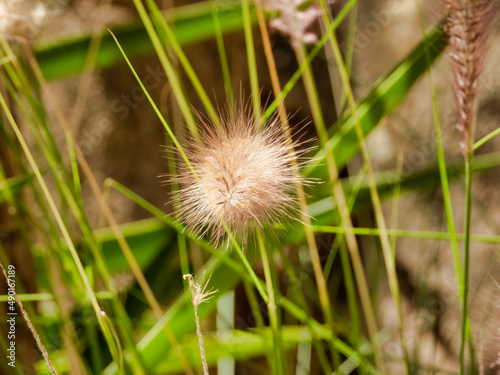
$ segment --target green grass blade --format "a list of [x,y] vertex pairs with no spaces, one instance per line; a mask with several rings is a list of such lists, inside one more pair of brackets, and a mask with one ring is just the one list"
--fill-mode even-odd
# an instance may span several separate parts
[[[169,227],[159,219],[154,218],[134,222],[121,225],[120,228],[135,257],[141,269],[146,269],[165,247],[165,246],[171,242],[176,234],[174,230]],[[102,254],[108,267],[108,271],[113,273],[130,271],[130,267],[121,249],[111,228],[96,230],[94,234],[98,244],[101,248]]]
[[[218,359],[225,356],[229,356],[238,361],[244,361],[257,357],[266,355],[269,348],[266,342],[271,340],[272,331],[268,328],[250,330],[248,331],[236,330],[228,332],[223,335],[218,337],[214,334],[205,334],[204,338],[207,362],[209,366],[213,366],[217,364]],[[280,329],[284,350],[291,349],[299,343],[312,343],[313,338],[307,327],[301,326],[284,326]],[[170,354],[154,368],[153,374],[164,374],[177,373],[182,370],[178,361],[174,356]],[[192,366],[200,369],[201,363],[196,352],[197,341],[194,337],[190,337],[186,342],[181,349]]]
[[33,175],[20,175],[8,179],[4,181],[0,181],[0,203],[3,203],[7,198],[7,191],[10,196],[14,195],[22,189],[22,188],[33,180]]
[[[427,169],[399,175],[397,170],[380,173],[375,175],[377,189],[381,199],[392,197],[396,186],[400,183],[400,194],[410,191],[434,189],[439,187],[440,179],[440,170],[438,164]],[[327,191],[313,193],[319,199],[309,204],[309,213],[316,220],[312,221],[314,225],[337,225],[340,221],[336,208],[336,204]],[[471,167],[473,172],[476,173],[500,166],[500,152],[476,156]],[[362,181],[357,194],[355,203],[353,207],[353,212],[368,207],[371,203],[370,195],[367,182]],[[304,241],[304,233],[294,228],[292,228],[281,234],[286,237],[285,242],[296,244]],[[465,167],[463,163],[455,165],[451,165],[447,167],[447,174],[450,181],[455,180],[463,176]],[[348,179],[342,181],[343,188],[348,196],[356,189],[356,179]]]
[[[357,117],[360,121],[363,132],[365,136],[375,128],[382,118],[395,110],[415,83],[425,72],[429,66],[426,53],[429,57],[429,63],[433,63],[441,54],[446,46],[444,33],[439,25],[392,71],[381,78],[369,94],[357,105]],[[330,139],[327,150],[321,149],[304,169],[303,173],[308,176],[321,177],[326,177],[325,154],[332,149],[339,168],[342,168],[359,149],[359,146],[355,130],[355,119],[347,114],[338,120],[339,127],[334,126],[330,130]]]
[[[215,109],[212,104],[196,73],[181,48],[180,44],[178,43],[172,30],[169,26],[156,4],[151,0],[146,0],[147,4],[156,28],[161,30],[159,31],[164,34],[167,41],[167,45],[172,47],[176,56],[203,104],[213,122],[218,126],[220,126],[220,121]],[[219,31],[215,22],[215,32]]]
[[[48,80],[58,79],[81,73],[84,68],[87,55],[92,36],[88,35],[75,36],[36,42],[34,53],[44,76]],[[167,22],[173,22],[173,26],[175,38],[180,45],[192,44],[213,38],[216,32],[209,1],[195,6],[176,7],[175,12],[164,12]],[[142,23],[135,22],[128,25],[113,28],[113,32],[120,41],[124,49],[131,58],[139,57],[152,54],[155,50]],[[123,59],[111,36],[105,30],[95,64],[96,69],[102,69],[122,63]],[[242,29],[242,13],[238,2],[229,1],[218,6],[223,21],[220,25],[223,34]]]

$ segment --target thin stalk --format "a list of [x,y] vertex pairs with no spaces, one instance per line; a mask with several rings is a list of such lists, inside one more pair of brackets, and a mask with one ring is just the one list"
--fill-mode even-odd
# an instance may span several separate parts
[[194,310],[196,326],[196,330],[198,338],[200,353],[201,358],[202,362],[203,371],[204,375],[209,375],[208,366],[207,364],[205,351],[204,347],[203,338],[201,330],[201,326],[200,321],[198,315],[198,308],[197,304],[194,304]]
[[[189,274],[189,261],[187,245],[187,238],[183,235],[178,235],[177,240],[179,253],[179,257],[181,266],[181,271],[183,275]],[[174,152],[171,149],[167,148],[168,167],[170,176],[177,176],[177,169]],[[179,197],[177,193],[179,189],[178,182],[174,179],[171,183],[171,193],[173,194],[174,212],[177,216],[180,205]]]
[[257,234],[258,245],[260,252],[262,261],[269,300],[267,304],[269,319],[273,335],[273,342],[274,360],[273,373],[279,375],[285,373],[284,366],[284,356],[283,358],[284,351],[281,338],[278,318],[277,313],[277,309],[275,301],[275,291],[273,284],[269,260],[266,248],[263,240],[262,235],[259,231]]
[[304,324],[308,325],[314,332],[316,338],[332,341],[334,346],[340,353],[354,361],[361,369],[370,374],[381,374],[370,362],[364,360],[364,356],[349,346],[333,334],[332,330],[327,326],[323,325],[308,315],[301,309],[285,297],[280,295],[276,302],[280,306],[298,320]]
[[[462,323],[462,334],[461,341],[468,337],[471,353],[473,352],[472,334],[470,324],[470,318],[466,308],[467,297],[466,292],[467,287],[462,287],[468,283],[463,279],[462,268],[460,262],[460,258],[453,214],[453,209],[451,203],[451,197],[446,170],[446,163],[444,155],[443,144],[441,136],[441,128],[439,120],[439,113],[437,105],[437,96],[431,70],[429,68],[429,82],[431,89],[435,129],[439,163],[439,170],[441,177],[441,181],[443,188],[443,197],[446,213],[446,220],[448,224],[448,230],[450,233],[450,239],[457,281],[458,289],[461,301],[465,301],[462,311],[462,318],[467,321]],[[425,24],[421,6],[418,0],[417,4],[422,32],[425,37]],[[471,161],[472,163],[472,154],[470,158],[467,157],[465,169],[465,178],[468,179],[467,173],[472,174]],[[497,134],[493,132],[488,135],[479,141],[479,147]],[[470,242],[470,222],[469,224],[469,233],[465,232],[466,239],[465,246],[468,249]],[[430,66],[429,52],[426,49],[426,56],[428,65]],[[471,154],[475,151],[476,144],[473,144]],[[473,360],[474,356],[471,354],[471,362],[473,367]],[[463,354],[462,341],[461,342],[461,355]],[[464,365],[461,359],[460,364]],[[466,260],[464,253],[464,263]],[[468,263],[466,267],[468,273]]]
[[349,0],[339,12],[329,28],[327,28],[327,31],[313,48],[307,56],[305,60],[307,64],[301,64],[297,70],[283,87],[281,92],[269,106],[266,110],[263,116],[263,121],[264,121],[271,117],[275,112],[278,106],[284,99],[302,77],[304,71],[323,48],[328,40],[328,32],[335,31],[351,10],[356,4],[358,0]]
[[349,336],[353,344],[359,350],[361,346],[361,334],[359,313],[356,298],[353,276],[349,260],[347,247],[344,241],[341,241],[340,246],[340,257],[343,274],[350,316],[352,324],[349,330]]
[[473,150],[476,150],[490,140],[496,136],[500,134],[500,127],[499,127],[482,138],[473,145]]
[[[276,98],[281,98],[281,87],[279,81],[277,70],[265,21],[262,10],[261,0],[255,2],[255,4],[265,53],[274,93]],[[307,212],[307,205],[302,184],[296,184],[297,195],[299,199],[301,219],[304,224],[304,228],[308,245],[311,255],[311,259],[315,258],[318,251],[316,240],[312,230],[310,217]],[[278,104],[278,109],[284,132],[286,139],[291,143],[291,133],[288,122],[288,117],[282,100]],[[358,271],[358,280],[365,278],[359,261],[355,270]],[[297,162],[294,158],[294,169],[295,173],[299,173]],[[324,273],[321,271],[321,277],[325,279]],[[322,346],[320,351],[317,352],[319,356],[322,352]],[[314,270],[315,272],[319,269],[315,266]],[[322,361],[323,367],[327,366]],[[360,319],[355,317],[356,322]],[[357,307],[350,306],[356,309],[357,313]],[[353,258],[360,259],[358,256]],[[376,332],[376,327],[373,331]],[[365,280],[365,285],[367,285]]]
[[[309,65],[304,72],[303,79],[309,104],[313,114],[314,123],[315,123],[320,144],[322,148],[326,145],[327,133],[323,118],[315,85]],[[330,300],[318,252],[314,252],[310,249],[311,260],[316,280],[320,302],[325,321],[333,330],[333,324],[331,311]],[[332,180],[338,180],[338,171],[335,162],[330,157],[326,159],[329,167],[330,176]],[[294,47],[298,63],[303,64],[305,60],[304,46]],[[333,367],[337,369],[340,364],[340,358],[336,350],[332,350],[333,358]]]
[[[72,140],[78,161],[90,185],[92,191],[98,202],[103,213],[110,226],[125,257],[155,316],[159,321],[162,317],[162,310],[155,296],[123,235],[113,214],[105,199],[97,181],[82,153],[74,137],[71,133],[69,125],[66,119],[48,91],[49,91],[47,84],[41,73],[40,69],[30,51],[31,50],[25,49],[35,75],[43,90],[48,94],[47,96],[54,110],[56,117],[66,136]],[[169,341],[174,348],[179,345],[169,326],[165,324],[164,331]],[[193,373],[188,364],[180,351],[178,353],[185,369],[189,373]],[[145,90],[145,92],[151,102],[153,101]],[[124,53],[119,44],[118,45],[122,53]],[[144,91],[145,89],[141,82],[139,81]],[[155,110],[159,112],[158,108],[154,106]],[[173,142],[177,141],[174,135]],[[161,118],[166,126],[165,120]],[[137,78],[135,71],[133,71]],[[74,248],[73,244],[70,245]],[[127,62],[130,63],[127,58]]]
[[[378,346],[375,341],[375,336],[378,330],[370,298],[368,286],[364,272],[356,238],[352,235],[347,235],[346,240],[351,256],[361,302],[364,312],[370,339],[374,347],[375,353],[379,353]],[[300,65],[307,64],[303,77],[304,84],[316,127],[319,141],[321,148],[326,149],[329,139],[325,124],[319,103],[319,99],[310,66],[307,62],[303,45],[295,48],[297,59]],[[333,153],[329,152],[326,157],[329,177],[333,185],[333,189],[332,194],[336,201],[339,211],[342,226],[353,227],[344,191],[340,182],[338,170]],[[328,301],[328,294],[321,290],[322,285],[318,286],[324,314],[329,313],[329,306],[325,307],[326,301]],[[321,279],[324,279],[320,264],[315,264],[313,258],[313,267],[316,275],[318,265],[321,272]]]
[[266,303],[269,303],[269,297],[264,290],[262,284],[260,280],[255,273],[238,243],[236,239],[233,235],[226,223],[222,223],[229,238],[231,242],[242,262],[245,268],[248,272],[251,279],[258,291],[261,296]]
[[[467,304],[468,296],[469,271],[470,253],[470,237],[471,215],[471,206],[472,196],[471,192],[472,176],[471,164],[473,159],[473,151],[469,151],[466,156],[465,163],[465,209],[464,232],[463,280],[462,289],[463,292],[461,300],[462,307],[461,326],[460,355],[459,353],[460,369],[460,375],[465,374],[465,342],[468,335],[468,328],[469,324],[468,315],[468,308]],[[472,371],[474,364],[474,359],[472,356],[470,359]]]
[[3,109],[12,128],[23,150],[34,173],[52,213],[61,232],[75,264],[84,286],[86,294],[90,301],[94,309],[98,321],[114,359],[118,361],[119,357],[113,349],[114,345],[113,339],[108,327],[104,323],[101,316],[101,309],[94,293],[85,272],[77,251],[72,241],[70,234],[63,221],[58,209],[37,165],[28,146],[17,125],[8,107],[2,94],[0,92],[0,105]]
[[[211,119],[216,126],[221,126],[220,120],[210,100],[197,75],[176,39],[172,29],[168,24],[168,23],[156,4],[153,0],[146,0],[146,1],[157,27],[161,27],[165,33],[167,39],[166,44],[172,48],[181,65],[199,97]],[[185,100],[184,97],[178,98],[178,94],[182,95],[182,91],[175,94],[176,96],[180,102]],[[169,62],[167,56],[165,56],[167,62]],[[178,105],[183,109],[182,108],[182,104]],[[216,29],[216,36],[217,34],[217,27]],[[219,23],[219,29],[220,27],[220,21]],[[174,67],[172,63],[169,63]]]
[[[206,289],[211,277],[199,283],[195,283],[193,276],[194,275],[188,274],[183,275],[183,279],[187,279],[191,290],[191,296],[194,309],[196,328],[200,353],[202,362],[203,370],[204,375],[209,375],[208,367],[207,363],[203,338],[200,321],[198,313],[198,306],[202,303],[209,301],[212,297],[217,291],[209,290],[208,292]],[[205,271],[203,275],[205,276]]]
[[[448,232],[419,231],[395,229],[387,229],[387,233],[391,236],[401,237],[416,238],[432,240],[450,240],[451,236]],[[380,236],[380,230],[377,228],[360,228],[362,227],[351,228],[331,226],[313,226],[313,231],[320,233],[352,233],[356,235],[373,236]],[[500,236],[470,235],[470,242],[495,243],[500,243]],[[457,240],[463,241],[466,235],[458,233],[457,236]]]
[[[437,95],[431,69],[428,74],[433,106],[433,116],[434,120],[436,141],[438,154],[439,168],[441,179],[442,187],[448,230],[450,234],[450,242],[452,249],[452,253],[459,294],[461,301],[467,301],[466,290],[462,287],[464,283],[459,251],[452,206],[451,201],[451,195],[448,181],[446,164],[442,140],[441,131],[437,101]],[[462,319],[467,320],[463,324],[462,328],[468,331],[462,330],[462,341],[467,337],[471,338],[471,334],[468,314],[466,310],[462,308]],[[424,19],[420,2],[416,0],[422,32],[425,38],[425,26]],[[478,142],[477,148],[496,135],[494,131]],[[430,59],[428,49],[426,53],[427,62],[430,68]],[[467,179],[467,167],[472,174],[470,165],[465,165],[466,173],[465,179]],[[470,240],[470,234],[464,233],[469,237],[466,241],[466,248]],[[470,347],[472,352],[474,346],[470,339]],[[461,340],[461,356],[463,353],[462,342]],[[464,363],[460,360],[461,368]],[[474,143],[473,150],[477,147]]]
[[226,90],[226,94],[231,108],[234,102],[234,97],[232,88],[231,79],[228,61],[224,43],[220,20],[218,10],[214,0],[210,0],[212,15],[214,24],[215,34],[221,67],[222,72]]
[[[289,258],[285,254],[284,250],[282,246],[278,246],[277,249],[279,251],[280,259],[287,277],[287,282],[290,291],[297,301],[298,304],[303,311],[310,315],[310,310],[303,292],[302,291],[302,282],[297,276]],[[317,353],[318,359],[322,367],[323,373],[327,374],[331,374],[332,370],[327,358],[324,345],[314,337],[314,333],[310,326],[308,327],[312,337],[312,342]]]
[[[141,0],[133,0],[140,17],[147,31],[155,50],[166,73],[173,91],[178,101],[179,106],[181,110],[187,126],[195,141],[200,142],[200,134],[193,114],[189,107],[187,99],[183,92],[181,82],[174,68],[170,62],[159,38]],[[116,40],[115,36],[110,32],[112,36]]]
[[[399,203],[400,194],[401,190],[401,177],[397,183],[394,190],[392,205],[391,220],[391,228],[396,229],[398,225]],[[396,254],[396,249],[397,237],[391,234],[391,243],[392,247],[391,247],[393,258]],[[402,153],[398,158],[397,173],[400,177],[402,175],[403,161]]]
[[[295,188],[299,202],[300,214],[304,229],[312,263],[321,303],[325,316],[325,320],[329,321],[329,316],[331,316],[329,305],[330,305],[328,294],[326,287],[326,283],[321,265],[317,243],[311,228],[311,218],[308,213],[307,204],[303,187],[301,183],[296,183]],[[263,14],[261,1],[259,0],[255,4],[258,17],[258,21],[271,80],[275,97],[279,99],[281,92],[281,88],[269,37]],[[282,100],[278,105],[279,114],[285,138],[289,144],[293,144],[292,136],[285,107]],[[292,167],[296,175],[300,175],[297,158],[295,156],[292,160]]]
[[[454,219],[447,170],[446,162],[444,152],[439,115],[439,111],[437,101],[437,93],[431,69],[429,68],[428,78],[431,90],[431,95],[433,107],[433,116],[437,149],[440,175],[447,222],[448,228],[450,235],[450,241],[457,280],[457,283],[461,297],[463,292],[460,287],[462,284],[462,273]],[[416,0],[422,32],[424,37],[426,36],[424,19],[420,2]],[[426,54],[427,62],[430,68],[430,59],[428,50],[426,50]]]
[[[247,57],[247,63],[249,71],[250,82],[252,98],[254,118],[261,120],[261,105],[260,100],[258,79],[257,66],[255,56],[255,50],[252,32],[252,24],[250,14],[249,0],[241,0],[242,7],[243,23]],[[259,121],[259,126],[263,125],[264,121]]]
[[[355,128],[358,141],[363,158],[366,163],[370,194],[372,201],[377,225],[381,231],[380,239],[385,263],[387,271],[389,285],[393,298],[396,302],[399,319],[399,333],[407,374],[411,374],[411,365],[410,360],[406,346],[404,331],[404,317],[399,292],[399,288],[394,258],[392,256],[391,246],[387,232],[387,228],[379,197],[369,155],[364,140],[364,136],[360,121],[357,115],[357,108],[347,72],[338,43],[336,36],[334,32],[329,32],[330,40],[336,62],[344,88],[351,113],[355,121]],[[331,23],[326,12],[326,5],[324,0],[319,0],[323,11],[323,19],[326,24],[328,29],[331,29]]]
[[180,143],[173,132],[158,108],[152,99],[132,65],[120,44],[112,32],[108,30],[114,39],[127,64],[141,87],[147,98],[161,122],[175,146],[177,150],[178,150],[184,161],[193,174],[196,175],[196,173],[192,165],[184,151]]
[[28,326],[35,340],[37,345],[45,360],[52,374],[57,374],[56,370],[51,361],[49,357],[48,353],[43,345],[39,335],[29,317],[25,309],[23,304],[19,298],[15,290],[15,285],[11,284],[11,280],[8,275],[6,270],[0,261],[0,267],[5,278],[9,288],[14,291],[14,295],[22,314],[25,319]]

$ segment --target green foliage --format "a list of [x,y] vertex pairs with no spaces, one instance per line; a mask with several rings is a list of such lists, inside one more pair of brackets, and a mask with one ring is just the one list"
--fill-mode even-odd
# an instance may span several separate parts
[[[167,214],[121,184],[108,180],[103,188],[92,184],[93,176],[61,116],[47,116],[46,107],[57,113],[56,105],[47,100],[47,81],[65,78],[84,72],[93,38],[101,40],[93,69],[104,69],[126,62],[140,84],[140,79],[134,68],[135,58],[156,54],[167,74],[173,95],[184,117],[175,124],[159,108],[159,98],[146,96],[182,158],[188,159],[177,140],[179,127],[184,123],[196,140],[198,128],[184,86],[189,81],[212,121],[218,123],[216,107],[209,98],[210,87],[204,87],[183,51],[183,46],[216,39],[226,86],[231,85],[224,39],[229,33],[244,33],[248,56],[242,60],[248,65],[252,86],[254,115],[260,115],[259,84],[254,44],[257,9],[247,1],[203,2],[162,12],[153,1],[134,0],[141,21],[108,30],[95,30],[88,35],[35,42],[32,52],[40,71],[27,54],[28,64],[18,64],[15,56],[22,56],[0,35],[0,84],[6,88],[0,91],[2,113],[0,126],[9,158],[1,158],[0,202],[16,209],[14,224],[35,265],[37,293],[25,294],[20,284],[18,293],[34,323],[58,373],[70,373],[76,365],[82,371],[97,374],[172,374],[201,368],[193,303],[182,280],[182,271],[202,262],[202,268],[196,271],[198,280],[209,274],[209,289],[218,291],[197,309],[201,321],[221,313],[219,298],[226,293],[235,293],[242,286],[253,313],[245,324],[216,332],[212,324],[204,334],[207,363],[214,368],[221,357],[229,357],[242,366],[264,357],[266,366],[278,374],[294,371],[285,361],[295,355],[298,345],[311,355],[323,372],[384,374],[376,343],[359,328],[365,324],[357,312],[357,291],[342,235],[349,233],[378,236],[381,228],[348,228],[342,225],[332,187],[336,177],[332,176],[327,157],[331,155],[340,170],[361,150],[355,124],[359,121],[365,138],[398,108],[411,89],[441,56],[446,45],[442,24],[434,28],[404,59],[375,83],[367,96],[356,103],[355,117],[349,112],[342,113],[337,123],[326,128],[326,141],[305,164],[301,173],[324,183],[305,188],[309,196],[305,209],[313,220],[312,232],[338,234],[322,266],[329,299],[338,293],[330,288],[343,282],[350,303],[346,312],[333,303],[323,310],[323,320],[312,312],[324,306],[311,272],[301,279],[311,259],[301,250],[308,246],[306,225],[298,221],[276,225],[273,233],[250,243],[243,249],[232,236],[217,249],[175,220],[175,212]],[[465,165],[447,165],[440,153],[435,167],[401,173],[400,169],[374,174],[376,194],[382,199],[395,199],[407,192],[439,187],[443,182],[471,174],[500,166],[499,153],[483,154]],[[347,199],[349,214],[372,208],[373,194],[364,168],[358,176],[339,180]],[[109,187],[149,212],[152,218],[117,226],[105,195]],[[299,69],[269,107],[274,111],[302,76],[311,72],[311,62],[331,39],[328,32],[299,62]],[[96,229],[87,214],[88,202],[83,201],[80,181],[82,177],[91,185],[96,203],[107,223],[105,228]],[[454,232],[405,232],[393,228],[388,232],[392,239],[405,236],[454,241]],[[357,4],[350,0],[328,27],[333,32]],[[459,241],[500,242],[500,236],[458,236]],[[331,275],[331,268],[337,254],[341,257],[343,274]],[[135,277],[121,289],[114,283],[123,272]],[[0,242],[0,261],[7,266],[9,251]],[[55,134],[63,131],[68,147],[58,146]],[[37,374],[50,373],[44,361],[36,365]],[[290,284],[283,294],[278,287],[284,274]],[[74,327],[73,334],[62,340],[66,327]],[[496,135],[498,130],[477,143],[477,148]],[[300,257],[286,258],[288,249],[300,253]],[[255,271],[263,260],[265,278]],[[8,344],[1,337],[0,348],[5,353]],[[14,178],[5,174],[10,170],[20,171]],[[198,249],[202,259],[192,258]],[[188,79],[182,80],[181,67]],[[36,301],[40,308],[35,309],[31,302]],[[449,198],[449,189],[442,192]]]

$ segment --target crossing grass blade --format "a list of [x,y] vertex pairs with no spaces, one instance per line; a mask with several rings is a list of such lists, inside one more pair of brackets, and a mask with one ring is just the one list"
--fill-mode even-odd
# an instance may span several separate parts
[[[446,39],[441,24],[425,37],[426,38],[390,72],[380,78],[368,95],[357,104],[357,117],[360,122],[365,137],[378,125],[381,119],[390,114],[396,109],[413,86],[442,53],[446,45]],[[330,128],[329,132],[331,137],[328,146],[333,152],[339,168],[343,167],[354,155],[359,149],[358,143],[355,131],[355,122],[352,116],[345,114]],[[326,178],[327,174],[324,157],[328,150],[321,149],[313,158],[304,169],[304,175],[322,178]]]
[[[34,49],[34,53],[44,76],[48,80],[55,80],[81,73],[84,68],[92,36],[89,34],[37,42]],[[176,41],[181,45],[188,45],[214,38],[216,30],[209,1],[193,6],[176,7],[174,12],[164,12],[165,20],[174,24],[172,28]],[[137,22],[126,25],[112,28],[112,30],[131,59],[153,54],[154,49],[147,32],[142,23]],[[101,43],[96,60],[95,69],[108,68],[123,63],[123,58],[110,34],[105,30],[102,36]],[[219,11],[223,20],[220,25],[221,31],[226,34],[242,29],[242,14],[239,2],[229,0],[219,6]]]

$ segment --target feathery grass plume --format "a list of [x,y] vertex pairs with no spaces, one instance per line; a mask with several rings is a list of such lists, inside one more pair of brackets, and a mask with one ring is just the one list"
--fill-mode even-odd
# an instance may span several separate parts
[[221,114],[222,127],[216,127],[202,119],[201,144],[193,142],[187,152],[192,168],[181,166],[177,179],[181,186],[178,193],[180,204],[179,213],[186,226],[201,237],[210,231],[212,243],[217,246],[224,235],[226,228],[246,245],[249,234],[282,219],[296,219],[298,208],[294,184],[308,184],[306,180],[294,172],[292,162],[294,158],[302,156],[308,149],[293,151],[305,142],[288,142],[282,134],[281,127],[276,116],[267,122],[260,131],[248,108],[237,111],[228,110]]
[[487,37],[495,12],[498,7],[498,2],[493,0],[443,0],[448,11],[447,32],[449,37],[450,55],[452,62],[454,78],[456,86],[457,107],[459,116],[458,126],[461,136],[461,148],[464,155],[471,151],[473,147],[480,85],[480,78],[483,71],[485,55],[488,49]]
[[318,38],[315,34],[307,29],[321,16],[322,12],[318,5],[310,5],[306,8],[302,10],[302,5],[307,1],[303,0],[265,0],[264,5],[267,10],[280,11],[280,16],[270,21],[269,24],[270,28],[279,31],[284,34],[289,36],[291,45],[294,45],[302,43],[307,44],[314,44],[318,42]]
[[[189,285],[191,292],[191,296],[193,304],[197,331],[198,340],[204,375],[209,375],[208,366],[206,361],[206,357],[204,347],[202,332],[197,310],[199,305],[200,304],[209,300],[214,296],[212,295],[219,291],[215,290],[206,291],[207,287],[210,280],[210,278],[206,279],[206,281],[201,284],[195,283],[192,274],[186,274],[182,276],[184,279],[188,279]],[[205,279],[205,272],[204,277]]]

